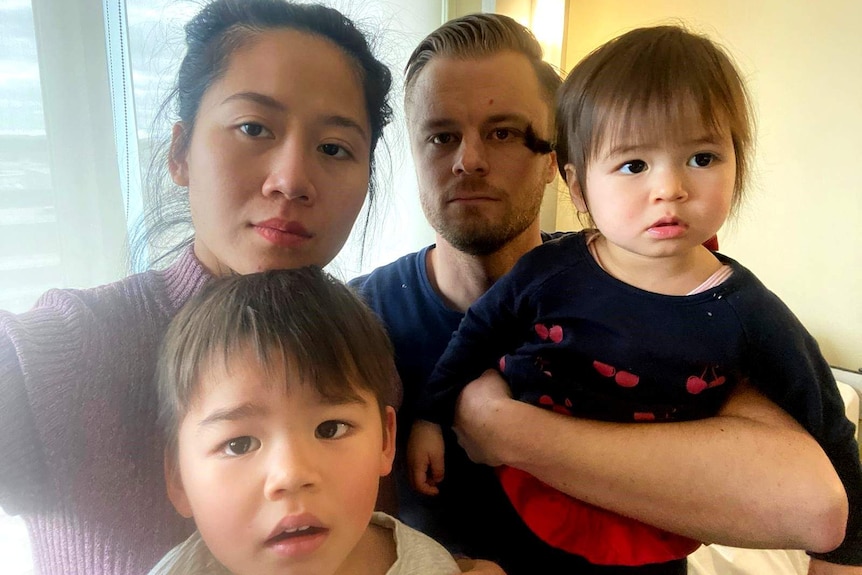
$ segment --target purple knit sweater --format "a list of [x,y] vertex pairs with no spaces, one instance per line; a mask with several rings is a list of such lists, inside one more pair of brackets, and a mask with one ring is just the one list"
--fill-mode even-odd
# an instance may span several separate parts
[[193,524],[178,515],[167,500],[163,476],[162,445],[156,423],[157,401],[153,378],[158,346],[174,313],[211,277],[189,249],[168,270],[148,272],[90,290],[51,290],[42,297],[32,311],[18,315],[0,312],[0,504],[7,513],[22,515],[29,529],[37,574],[76,575],[144,575],[165,553],[193,532]]

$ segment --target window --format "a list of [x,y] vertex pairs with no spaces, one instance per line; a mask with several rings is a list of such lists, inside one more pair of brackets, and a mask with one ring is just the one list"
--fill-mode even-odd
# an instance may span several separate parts
[[[0,308],[21,312],[32,304],[38,294],[61,281],[59,239],[56,233],[56,220],[41,93],[41,88],[32,9],[29,2],[0,0]],[[29,541],[22,520],[5,516],[0,509],[0,555],[10,574],[24,575],[32,572]]]
[[22,310],[31,305],[38,294],[62,281],[59,242],[48,152],[32,9],[29,2],[0,0],[0,309]]

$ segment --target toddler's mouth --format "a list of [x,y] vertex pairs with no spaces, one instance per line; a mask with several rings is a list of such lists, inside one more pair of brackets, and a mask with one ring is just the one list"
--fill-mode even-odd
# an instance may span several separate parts
[[274,544],[289,540],[316,535],[325,532],[325,528],[313,526],[304,526],[290,529],[286,529],[274,535],[267,540],[267,544]]

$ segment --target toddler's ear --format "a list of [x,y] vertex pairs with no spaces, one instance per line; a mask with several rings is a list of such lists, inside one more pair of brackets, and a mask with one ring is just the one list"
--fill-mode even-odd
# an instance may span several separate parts
[[381,455],[381,459],[380,476],[386,476],[391,472],[393,464],[395,453],[396,421],[396,412],[392,406],[386,406],[384,415],[383,428],[383,449]]
[[183,486],[176,455],[169,455],[166,451],[164,459],[164,470],[168,497],[174,507],[179,514],[186,518],[191,518],[193,514],[188,499]]
[[571,199],[577,211],[581,213],[588,213],[588,210],[584,194],[578,181],[577,175],[573,164],[569,163],[564,166],[566,184],[569,190]]

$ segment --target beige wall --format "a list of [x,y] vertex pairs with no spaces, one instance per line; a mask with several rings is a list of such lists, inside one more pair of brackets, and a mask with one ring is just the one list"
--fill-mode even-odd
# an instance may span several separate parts
[[[679,20],[719,41],[731,52],[747,79],[758,120],[758,143],[753,183],[738,218],[720,232],[721,251],[741,261],[785,301],[817,339],[829,363],[855,369],[862,367],[862,167],[862,4],[857,0],[632,0],[569,0],[563,65],[566,70],[597,45],[633,27]],[[576,226],[569,200],[561,196],[556,218],[558,229],[571,229]]]

